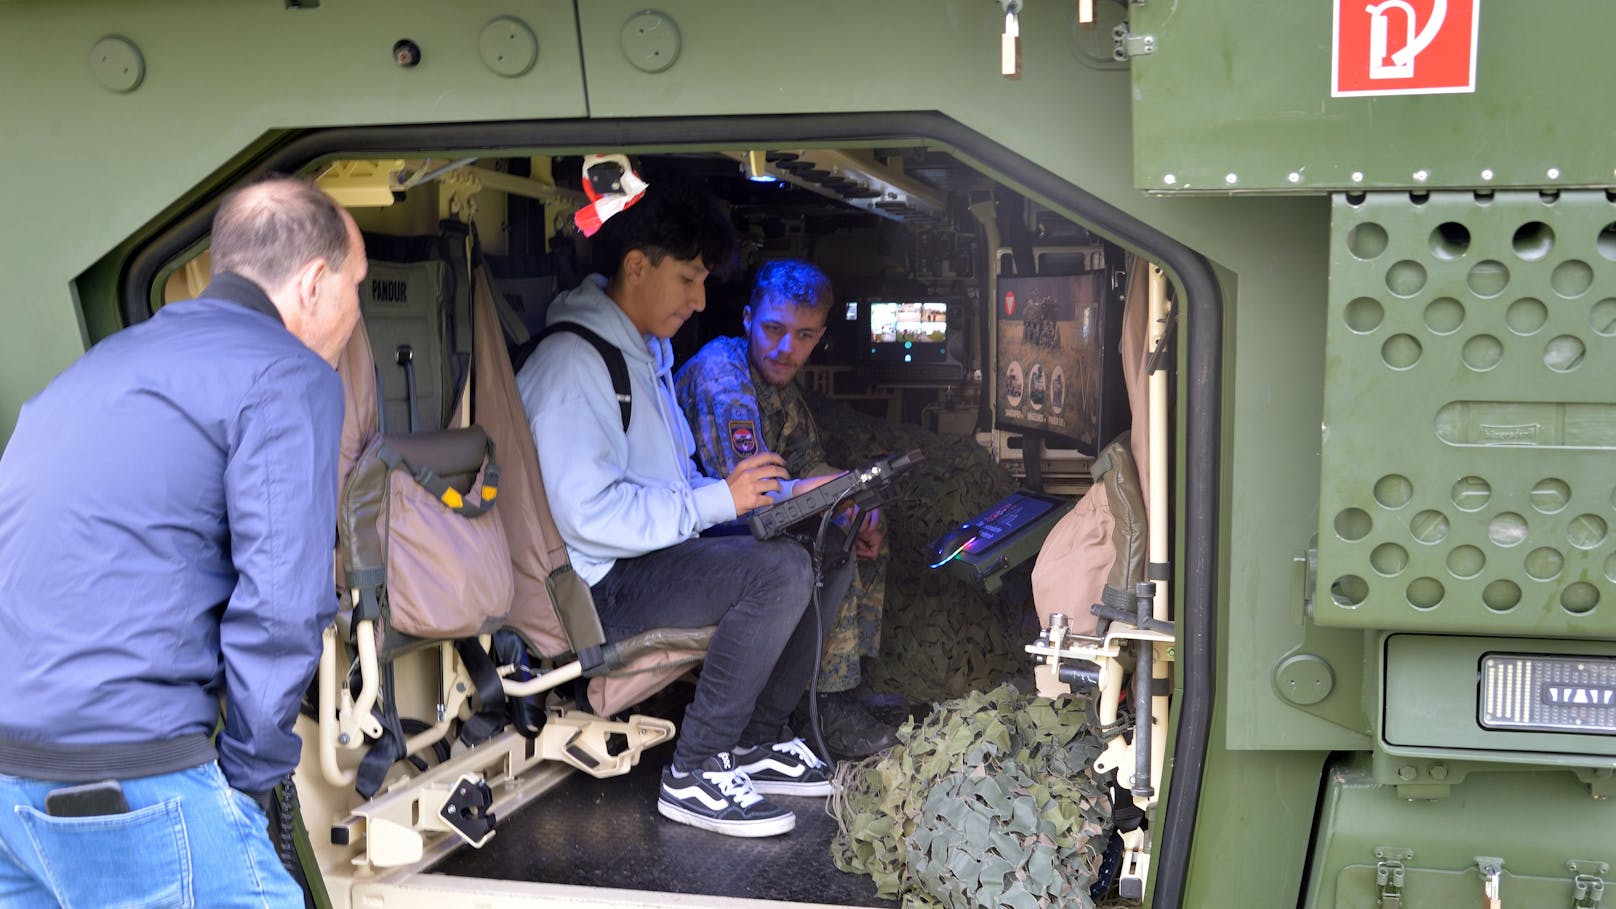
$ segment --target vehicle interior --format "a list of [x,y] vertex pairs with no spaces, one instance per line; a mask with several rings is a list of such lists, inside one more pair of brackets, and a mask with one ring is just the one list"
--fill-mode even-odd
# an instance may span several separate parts
[[[630,641],[607,641],[548,515],[526,422],[515,394],[513,357],[544,324],[546,305],[589,273],[589,248],[571,221],[584,203],[582,154],[559,153],[324,155],[302,169],[351,212],[364,233],[371,270],[361,289],[363,322],[340,366],[348,393],[338,585],[349,593],[298,721],[306,752],[296,780],[304,818],[343,819],[297,832],[305,861],[322,869],[315,889],[512,887],[528,895],[581,887],[643,892],[642,906],[676,893],[717,900],[894,907],[865,876],[838,871],[829,854],[839,821],[816,800],[787,799],[799,820],[792,835],[739,843],[661,821],[654,809],[655,787],[705,646],[703,630],[657,629]],[[836,288],[825,337],[802,375],[832,462],[852,468],[912,445],[940,458],[883,491],[893,547],[880,654],[868,679],[884,719],[923,718],[930,704],[1010,682],[1023,691],[1086,690],[1108,728],[1131,716],[1155,716],[1156,740],[1118,733],[1101,766],[1128,775],[1142,808],[1163,789],[1170,620],[1164,595],[1132,599],[1145,577],[1144,504],[1138,476],[1111,469],[1115,437],[1142,424],[1135,403],[1124,360],[1126,321],[1144,338],[1149,290],[1161,298],[1153,348],[1170,320],[1159,270],[1113,238],[1000,182],[941,146],[780,144],[634,153],[624,160],[651,185],[670,179],[704,185],[728,210],[741,242],[737,260],[708,280],[707,306],[672,339],[678,365],[715,337],[738,334],[752,275],[768,259],[803,258],[825,270]],[[1120,605],[1096,624],[1087,603],[1034,604],[1032,568],[1050,527],[1108,471],[1113,499],[1130,494],[1141,518],[1118,547]],[[406,439],[458,434],[457,451],[435,467],[466,515],[467,535],[420,543],[458,553],[453,578],[403,584],[379,510],[402,507],[377,458],[432,459]],[[951,535],[1012,494],[1039,495],[1055,508],[1013,542],[977,559]],[[194,297],[208,282],[205,240],[163,260],[152,304]],[[1148,863],[1148,823],[1129,837],[1129,861],[1100,894],[1139,898]],[[478,612],[479,583],[498,586],[502,569],[515,602]],[[1169,444],[1153,438],[1149,465],[1166,491]],[[1166,508],[1149,529],[1166,562]],[[1123,675],[1139,672],[1164,683],[1124,690]],[[1156,413],[1168,424],[1167,361]]]

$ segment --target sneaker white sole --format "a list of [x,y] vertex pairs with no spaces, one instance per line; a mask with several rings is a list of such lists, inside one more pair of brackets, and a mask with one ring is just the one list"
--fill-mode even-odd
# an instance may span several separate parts
[[659,799],[657,805],[660,814],[673,821],[728,836],[756,838],[783,834],[795,829],[796,816],[788,812],[778,817],[743,821],[716,819]]
[[762,795],[781,795],[805,797],[819,797],[832,795],[834,788],[830,781],[800,782],[777,780],[764,780],[753,777],[752,782],[754,790]]

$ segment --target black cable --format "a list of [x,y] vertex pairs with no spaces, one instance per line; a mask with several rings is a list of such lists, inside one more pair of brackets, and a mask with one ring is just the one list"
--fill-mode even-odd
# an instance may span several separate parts
[[297,794],[291,777],[289,773],[278,785],[272,794],[275,799],[274,805],[278,813],[279,828],[275,843],[278,856],[289,872],[295,875],[299,869],[299,863],[294,844],[293,820],[298,811]]
[[[818,691],[818,677],[823,655],[824,640],[821,595],[824,582],[824,551],[828,527],[842,505],[854,493],[855,487],[843,493],[823,515],[810,550],[814,571],[814,583],[811,594],[811,602],[815,615],[814,629],[816,644],[814,649],[815,659],[808,692],[809,731],[815,748],[827,763],[834,768],[834,760],[823,738],[820,726],[817,701]],[[849,532],[847,541],[848,545],[846,557],[851,559],[851,548],[857,533]],[[863,517],[855,508],[855,520],[849,527],[856,530],[857,520]]]
[[287,774],[272,791],[271,803],[267,812],[269,819],[268,832],[278,857],[302,892],[304,909],[330,909],[330,901],[321,877],[321,871],[312,860],[305,867],[298,850],[298,825],[301,813],[299,798],[292,774]]

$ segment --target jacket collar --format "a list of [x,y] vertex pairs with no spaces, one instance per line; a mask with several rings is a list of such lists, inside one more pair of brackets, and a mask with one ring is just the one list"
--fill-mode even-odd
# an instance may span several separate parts
[[199,297],[205,299],[215,299],[228,301],[269,316],[284,326],[284,320],[278,310],[264,291],[254,282],[247,278],[230,272],[215,275]]

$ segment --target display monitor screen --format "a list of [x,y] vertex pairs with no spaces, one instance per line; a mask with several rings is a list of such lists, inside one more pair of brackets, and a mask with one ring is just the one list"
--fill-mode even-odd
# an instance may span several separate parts
[[1101,285],[1097,272],[1081,275],[1053,277],[1003,277],[999,282],[997,305],[997,380],[996,407],[1000,424],[1013,428],[1043,431],[1053,439],[1091,453],[1098,451],[1101,401]]
[[872,301],[871,306],[871,343],[946,343],[947,319],[947,304],[942,302],[906,302]]
[[869,357],[872,362],[892,364],[942,364],[949,360],[947,341],[948,303],[940,301],[910,301],[877,300],[868,302]]

